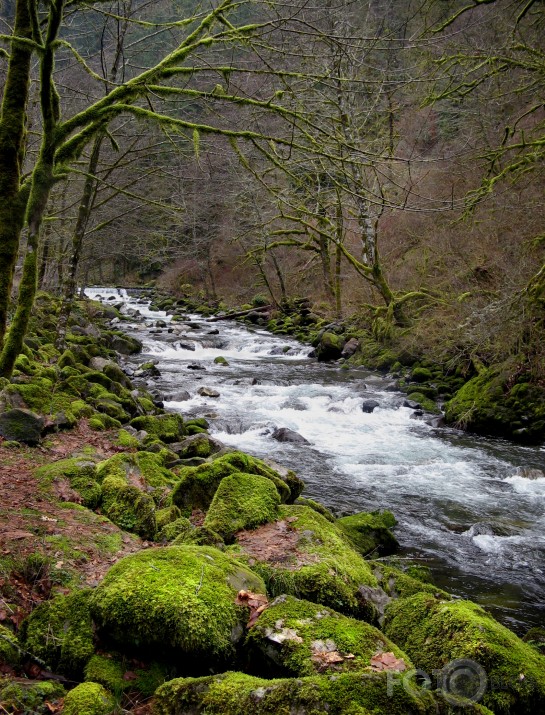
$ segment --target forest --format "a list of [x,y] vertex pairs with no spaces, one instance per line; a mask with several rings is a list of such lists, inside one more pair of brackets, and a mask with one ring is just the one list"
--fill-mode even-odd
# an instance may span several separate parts
[[[364,715],[473,712],[481,715],[538,713],[545,705],[541,584],[542,539],[534,536],[544,475],[541,452],[545,437],[545,4],[540,0],[0,0],[0,712],[76,715],[222,713]],[[490,483],[501,474],[497,510],[438,496],[430,480],[428,513],[412,502],[405,484],[385,502],[389,482],[364,494],[341,484],[338,465],[328,471],[303,445],[314,444],[295,414],[311,401],[316,411],[333,401],[311,428],[333,419],[329,441],[348,454],[373,419],[395,406],[432,429],[446,429],[443,464],[438,447],[424,447],[421,468],[444,464],[444,484],[464,493],[454,466],[470,461],[488,500]],[[266,385],[260,399],[273,412],[280,392],[266,392],[267,379],[289,388],[288,361],[315,360],[324,392],[295,400],[289,428],[279,423],[254,436],[256,457],[238,435],[250,432],[251,399],[232,385]],[[483,554],[448,549],[454,532],[486,552],[497,539],[532,539],[525,576],[518,576],[523,558],[494,570]],[[265,343],[273,365],[214,382],[214,369],[227,376],[234,349],[259,352]],[[393,435],[407,426],[392,416],[370,457],[408,448]],[[345,419],[350,402],[364,375],[368,392],[355,422]],[[202,399],[219,399],[238,407],[237,428]],[[193,358],[190,381],[169,363],[174,350]],[[262,436],[278,441],[283,466],[270,460]],[[522,498],[505,512],[506,485],[518,485]],[[415,513],[430,533],[414,538]],[[441,672],[442,686],[426,675]]]

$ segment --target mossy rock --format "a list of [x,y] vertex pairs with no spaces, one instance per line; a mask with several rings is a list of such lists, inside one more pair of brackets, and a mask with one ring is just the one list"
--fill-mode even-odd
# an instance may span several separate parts
[[336,523],[349,538],[359,552],[363,555],[375,554],[379,556],[385,556],[395,553],[399,546],[398,542],[391,530],[397,523],[393,514],[388,511],[380,512],[362,512],[338,519]]
[[155,504],[153,498],[137,487],[129,484],[125,477],[113,475],[105,478],[102,484],[102,513],[120,528],[134,533],[146,539],[153,539],[157,529],[155,515]]
[[0,624],[0,663],[5,665],[14,666],[18,665],[20,658],[20,649],[16,635],[11,630],[5,626]]
[[247,609],[234,603],[240,589],[261,593],[266,593],[262,580],[240,562],[211,547],[185,546],[170,546],[146,550],[120,560],[109,571],[94,592],[91,602],[92,613],[103,634],[121,646],[159,652],[163,655],[169,649],[172,659],[190,664],[195,658],[204,658],[211,663],[228,661],[234,656],[236,643],[241,639],[248,616]]
[[[248,556],[253,569],[263,576],[272,595],[291,594],[329,607],[348,615],[374,621],[377,615],[375,606],[360,594],[361,587],[377,588],[377,582],[368,564],[356,551],[341,529],[311,508],[305,506],[281,505],[280,510],[280,519],[273,528],[267,525],[267,543],[278,544],[278,548],[270,552],[261,550],[263,535],[259,528],[251,538],[246,534],[238,540],[239,546]],[[283,539],[286,534],[290,539]]]
[[225,546],[222,538],[218,533],[203,525],[199,527],[188,529],[184,529],[172,542],[173,545],[187,545],[210,546],[221,549]]
[[397,659],[403,660],[399,667],[409,671],[413,667],[408,657],[376,628],[363,621],[347,617],[323,606],[285,595],[276,598],[260,616],[257,622],[250,630],[246,640],[248,655],[254,671],[271,673],[277,676],[307,676],[325,672],[334,673],[361,671],[371,668],[372,657],[384,653],[393,653]]
[[411,374],[411,378],[414,382],[421,383],[427,382],[433,379],[432,372],[428,368],[422,367],[415,367]]
[[298,497],[294,504],[308,507],[313,509],[325,517],[328,521],[333,522],[337,521],[335,517],[331,511],[321,504],[312,499],[303,497]]
[[93,639],[94,631],[89,608],[90,590],[84,590],[65,596],[58,596],[51,600],[43,603],[34,610],[23,623],[20,632],[21,643],[26,650],[44,661],[52,672],[60,673],[69,677],[80,677],[87,662],[94,653]]
[[156,691],[154,699],[154,715],[169,715],[187,713],[214,715],[315,715],[325,714],[332,715],[435,715],[437,711],[433,696],[414,684],[411,688],[403,687],[403,674],[381,672],[345,673],[334,676],[320,675],[305,677],[267,680],[236,672],[231,672],[220,675],[195,678],[180,678],[167,682]]
[[[189,519],[181,516],[175,520],[164,524],[158,531],[156,538],[157,542],[173,542],[176,540],[176,544],[187,543],[191,543],[190,534],[195,530]],[[208,545],[213,545],[218,542],[213,542]]]
[[130,422],[131,426],[138,430],[143,430],[166,443],[178,442],[186,433],[182,416],[174,413],[159,415],[147,415],[136,417]]
[[408,400],[412,401],[419,404],[425,411],[435,414],[439,414],[440,411],[435,402],[420,391],[416,391],[408,393]]
[[223,478],[216,491],[203,525],[209,528],[221,535],[226,542],[232,541],[236,532],[246,529],[252,529],[262,524],[274,521],[278,514],[278,507],[280,503],[280,496],[275,485],[270,479],[254,474],[247,474],[240,472],[236,472]]
[[316,348],[316,356],[319,361],[325,361],[336,360],[341,357],[342,351],[346,342],[346,338],[342,335],[338,335],[332,332],[324,332]]
[[418,569],[411,565],[401,568],[380,561],[371,561],[368,563],[372,566],[374,575],[376,576],[380,586],[388,596],[395,599],[400,598],[405,598],[423,592],[433,595],[444,600],[450,600],[451,596],[428,579],[423,579]]
[[174,505],[170,505],[172,506],[165,507],[156,511],[156,516],[157,528],[160,529],[169,523],[173,522],[181,517],[181,513],[178,507]]
[[93,682],[86,682],[78,685],[66,695],[64,703],[63,715],[111,715],[116,706],[115,698],[101,685]]
[[481,678],[489,684],[480,702],[494,712],[509,715],[528,715],[545,710],[545,659],[530,645],[524,642],[508,629],[497,622],[479,606],[469,601],[445,601],[436,599],[430,594],[421,593],[392,602],[386,609],[385,633],[407,652],[417,667],[431,674],[435,669],[448,668],[453,661],[471,661],[477,664],[472,670],[478,674],[477,682],[469,681],[466,696],[472,695],[481,684]]
[[94,414],[89,420],[89,427],[96,431],[103,431],[113,429],[118,429],[122,426],[120,421],[105,414]]
[[0,414],[0,435],[8,440],[22,442],[31,445],[35,445],[39,443],[46,419],[28,409],[14,408]]
[[192,510],[197,508],[205,511],[209,508],[218,487],[223,478],[237,472],[242,472],[248,474],[256,474],[269,479],[273,482],[277,489],[283,502],[290,498],[290,490],[285,481],[281,479],[279,475],[263,461],[240,452],[231,452],[216,459],[212,462],[194,467],[187,467],[179,470],[180,479],[172,494],[173,503],[177,504],[184,514],[190,514]]
[[80,457],[72,457],[44,465],[36,470],[36,476],[41,480],[47,483],[60,478],[66,478],[73,489],[78,492],[82,500],[82,505],[94,510],[100,503],[102,495],[102,490],[96,479],[97,475],[96,467],[95,463],[87,459]]
[[91,657],[86,666],[84,672],[85,680],[100,684],[113,694],[118,695],[125,689],[132,687],[132,682],[124,679],[123,677],[126,670],[121,661],[112,656],[108,657],[96,654]]
[[51,715],[52,707],[60,706],[65,693],[64,687],[59,683],[52,681],[37,681],[18,679],[17,683],[9,680],[4,681],[0,680],[0,703],[6,713],[22,713],[26,715]]
[[157,453],[146,451],[139,451],[135,453],[119,453],[100,463],[97,468],[97,477],[100,482],[108,476],[119,476],[126,479],[128,475],[141,481],[142,486],[155,487],[171,487],[178,483],[178,477],[163,465],[168,454],[167,450],[160,449]]

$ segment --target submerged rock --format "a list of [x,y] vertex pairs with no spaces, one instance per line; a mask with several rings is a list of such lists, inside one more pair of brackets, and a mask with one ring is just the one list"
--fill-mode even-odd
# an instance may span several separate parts
[[378,401],[371,399],[367,399],[369,400],[364,400],[361,406],[362,411],[365,413],[371,413],[378,407],[380,407],[380,403]]
[[279,442],[289,443],[293,443],[310,444],[308,440],[298,433],[288,428],[276,428],[271,435],[273,439]]

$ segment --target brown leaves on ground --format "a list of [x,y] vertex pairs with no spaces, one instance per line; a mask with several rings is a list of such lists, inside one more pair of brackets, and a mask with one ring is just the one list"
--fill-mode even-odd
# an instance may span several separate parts
[[371,659],[371,669],[377,671],[384,671],[388,670],[391,671],[402,672],[406,670],[407,666],[403,659],[395,657],[395,653],[378,651]]
[[269,603],[266,595],[260,594],[256,594],[242,590],[238,594],[234,604],[247,607],[250,609],[250,618],[247,625],[248,629],[254,626],[262,612],[268,608]]
[[297,520],[297,517],[290,517],[283,520],[267,524],[252,530],[244,530],[237,533],[237,543],[245,553],[259,561],[282,566],[289,569],[296,569],[304,565],[317,562],[320,558],[316,555],[300,552],[297,547],[300,541],[300,534],[290,525]]

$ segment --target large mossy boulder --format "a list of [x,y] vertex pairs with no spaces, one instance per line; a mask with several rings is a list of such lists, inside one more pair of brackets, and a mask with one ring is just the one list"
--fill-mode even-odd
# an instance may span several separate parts
[[112,475],[105,478],[102,483],[102,513],[120,528],[134,533],[145,539],[153,539],[157,530],[155,514],[155,503],[152,497],[133,484],[129,484],[126,477]]
[[186,433],[182,416],[175,413],[169,413],[170,414],[140,416],[133,419],[129,424],[137,430],[143,430],[165,443],[179,442],[181,438],[185,436]]
[[325,331],[321,337],[316,347],[316,356],[319,361],[329,361],[341,358],[343,349],[346,343],[346,339],[343,335],[339,335],[333,332]]
[[208,668],[219,662],[224,663],[234,656],[237,643],[242,638],[248,618],[248,609],[235,603],[239,590],[246,590],[256,593],[265,593],[265,586],[261,579],[240,562],[212,547],[186,546],[170,546],[146,550],[120,560],[109,571],[94,593],[91,602],[92,614],[103,635],[123,649],[134,649],[146,652],[147,657],[152,652],[158,652],[164,657],[166,653],[173,662],[183,663],[189,668],[197,667],[200,659],[204,659]]
[[96,464],[87,458],[79,457],[70,457],[42,466],[36,470],[36,476],[45,483],[66,479],[72,489],[78,493],[84,506],[93,509],[99,505],[102,497],[102,489],[97,480]]
[[204,522],[204,526],[220,534],[226,542],[232,541],[235,533],[244,529],[252,529],[262,524],[273,521],[277,518],[280,501],[280,496],[274,483],[269,479],[258,475],[236,472],[222,479],[215,493]]
[[[457,686],[465,688],[464,694],[469,697],[479,694],[480,702],[495,713],[505,715],[528,715],[545,711],[545,658],[511,631],[497,622],[478,605],[467,601],[445,601],[436,599],[430,594],[421,593],[391,603],[387,608],[384,632],[402,648],[419,668],[430,674],[442,669],[449,674],[458,663],[474,675]],[[458,681],[453,677],[454,687]]]
[[368,564],[356,551],[341,529],[313,509],[305,506],[291,505],[281,505],[279,512],[279,520],[253,531],[240,532],[237,536],[237,543],[250,560],[249,562],[264,578],[272,595],[291,594],[335,609],[345,614],[360,617],[366,620],[375,620],[377,613],[375,607],[359,590],[363,587],[374,589],[379,585]]
[[52,672],[78,678],[80,677],[87,662],[93,654],[94,650],[93,640],[94,632],[89,606],[91,591],[85,590],[66,596],[58,596],[51,600],[43,603],[34,610],[23,623],[19,636],[24,649],[44,662]]
[[516,439],[521,441],[536,442],[543,440],[545,436],[545,389],[541,386],[525,381],[522,375],[514,385],[511,375],[513,369],[507,367],[485,369],[465,384],[445,406],[445,418],[448,423],[479,433]]
[[40,440],[45,423],[45,419],[41,416],[27,409],[19,408],[13,408],[0,414],[0,436],[4,437],[6,440],[22,442],[31,445],[37,444]]
[[266,478],[272,481],[278,491],[282,502],[288,501],[291,495],[291,491],[287,484],[275,470],[259,459],[240,452],[232,452],[217,458],[212,462],[193,467],[186,467],[179,470],[180,479],[172,494],[172,500],[181,509],[183,514],[189,514],[195,509],[208,510],[221,480],[232,474],[240,472],[247,474],[255,474]]
[[397,522],[393,514],[387,510],[382,512],[362,512],[338,519],[336,523],[344,532],[362,555],[368,555],[372,553],[379,556],[391,555],[397,551],[399,545],[392,531]]
[[143,345],[141,341],[133,337],[123,334],[113,334],[109,336],[109,347],[114,350],[123,355],[132,355],[141,352]]
[[384,653],[393,653],[397,662],[392,663],[400,672],[413,669],[408,657],[376,628],[363,621],[347,617],[323,606],[289,596],[277,597],[260,616],[257,622],[250,630],[246,640],[246,646],[253,672],[273,673],[280,676],[307,676],[325,672],[334,673],[363,671],[372,667],[373,657],[379,662]]
[[102,481],[107,477],[120,477],[124,479],[130,478],[131,482],[135,485],[145,489],[149,487],[154,488],[170,488],[178,482],[178,478],[174,473],[164,466],[169,454],[165,448],[156,453],[145,451],[140,451],[133,453],[119,453],[100,463],[97,467],[97,480]]
[[67,694],[64,702],[63,715],[110,715],[115,710],[116,702],[113,696],[102,685],[92,682],[86,682],[78,685]]
[[170,681],[159,687],[154,696],[154,715],[249,715],[319,715],[323,714],[334,715],[436,715],[437,707],[432,695],[413,684],[411,688],[403,687],[402,674],[370,671],[363,673],[347,673],[335,675],[319,675],[307,677],[267,680],[236,672],[225,673],[221,675],[196,678],[181,678]]

